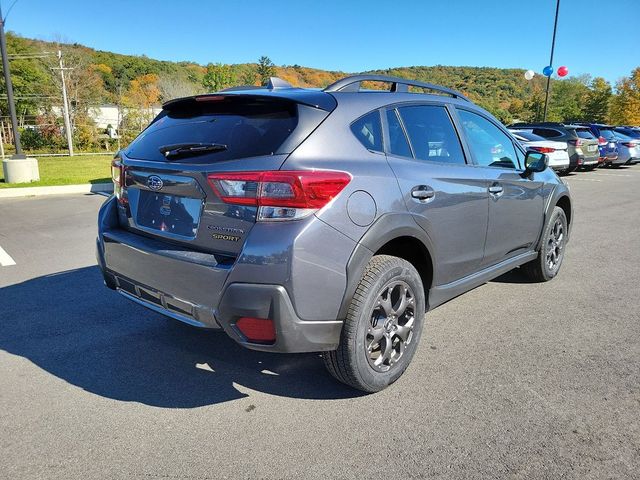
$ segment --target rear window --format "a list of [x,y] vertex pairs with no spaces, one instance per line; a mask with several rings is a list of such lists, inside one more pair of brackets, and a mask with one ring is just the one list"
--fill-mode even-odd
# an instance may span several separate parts
[[596,139],[596,138],[589,129],[585,128],[586,129],[577,129],[575,130],[578,137],[584,139]]
[[530,132],[519,130],[511,130],[511,132],[519,141],[521,137],[523,139],[526,141],[543,141],[546,139],[545,138]]
[[616,136],[614,133],[612,129],[600,129],[600,136],[608,140],[616,141]]
[[279,149],[295,129],[298,123],[298,110],[296,102],[250,97],[212,97],[204,101],[190,100],[162,111],[149,127],[140,134],[130,145],[125,153],[129,158],[157,161],[166,161],[165,155],[160,151],[169,146],[205,144],[213,144],[221,146],[215,151],[195,152],[177,156],[169,160],[178,163],[210,163],[225,160],[268,155],[279,153]]
[[560,137],[564,134],[563,133],[557,130],[548,128],[534,128],[533,131],[534,134],[541,136],[547,139],[550,138],[555,138]]

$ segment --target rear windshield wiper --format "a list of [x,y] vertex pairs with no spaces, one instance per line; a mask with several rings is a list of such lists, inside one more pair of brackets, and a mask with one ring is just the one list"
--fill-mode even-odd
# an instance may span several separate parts
[[207,153],[224,151],[227,150],[227,145],[215,143],[183,143],[181,144],[176,144],[166,145],[159,147],[159,151],[168,159],[185,156],[197,155]]

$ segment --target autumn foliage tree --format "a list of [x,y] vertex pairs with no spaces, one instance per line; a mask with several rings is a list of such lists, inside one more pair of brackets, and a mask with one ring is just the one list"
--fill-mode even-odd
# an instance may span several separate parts
[[640,66],[632,71],[631,77],[626,77],[619,81],[616,87],[617,95],[612,99],[611,106],[611,122],[616,124],[631,125],[640,125]]

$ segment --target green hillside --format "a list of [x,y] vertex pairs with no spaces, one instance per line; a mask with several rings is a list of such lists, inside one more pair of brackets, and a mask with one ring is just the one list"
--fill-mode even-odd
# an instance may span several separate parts
[[[241,84],[261,84],[267,76],[275,74],[296,86],[324,87],[348,73],[309,68],[298,65],[275,66],[264,56],[255,64],[222,65],[213,63],[206,66],[191,62],[160,61],[143,56],[124,55],[96,50],[77,44],[61,44],[25,38],[9,32],[7,39],[9,53],[12,57],[11,68],[21,125],[37,125],[36,129],[25,133],[25,147],[33,149],[61,149],[65,142],[60,133],[61,120],[52,107],[61,104],[60,73],[50,68],[58,66],[55,52],[62,49],[66,71],[75,143],[79,149],[92,150],[100,147],[100,132],[96,132],[88,113],[92,106],[108,103],[122,107],[123,114],[119,129],[125,142],[134,137],[151,118],[150,108],[172,98],[204,92]],[[457,89],[507,123],[516,120],[535,120],[541,118],[546,79],[539,74],[531,81],[524,80],[524,69],[502,69],[487,67],[439,66],[398,67],[374,72],[430,82]],[[609,120],[610,106],[616,102],[610,85],[603,80],[584,76],[552,81],[552,92],[548,120],[578,120],[582,119]],[[0,103],[0,111],[6,123],[6,106]]]

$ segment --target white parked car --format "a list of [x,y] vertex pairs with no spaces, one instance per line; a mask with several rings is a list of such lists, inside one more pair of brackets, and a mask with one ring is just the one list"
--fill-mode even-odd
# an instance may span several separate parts
[[570,161],[568,151],[568,147],[566,142],[551,141],[533,133],[521,130],[510,130],[514,137],[528,150],[547,154],[549,158],[549,167],[556,171],[564,171],[569,167]]

